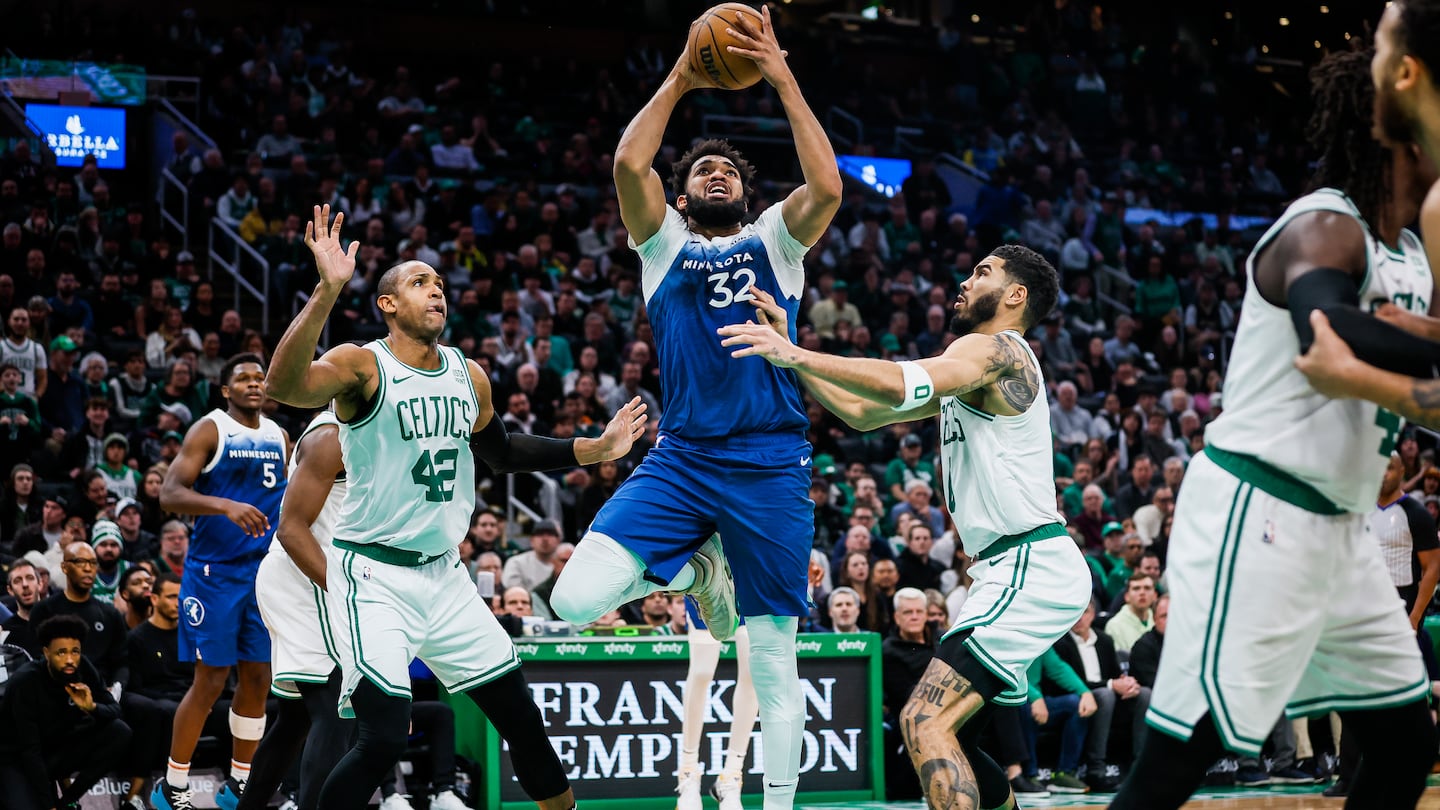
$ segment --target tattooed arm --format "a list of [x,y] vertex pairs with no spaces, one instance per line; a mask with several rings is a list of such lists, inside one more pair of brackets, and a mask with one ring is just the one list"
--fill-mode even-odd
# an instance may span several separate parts
[[1308,352],[1296,359],[1296,365],[1317,391],[1330,397],[1365,399],[1409,420],[1433,428],[1440,428],[1440,379],[1422,379],[1380,369],[1357,358],[1352,350],[1336,334],[1323,314],[1316,311],[1310,318],[1316,339]]

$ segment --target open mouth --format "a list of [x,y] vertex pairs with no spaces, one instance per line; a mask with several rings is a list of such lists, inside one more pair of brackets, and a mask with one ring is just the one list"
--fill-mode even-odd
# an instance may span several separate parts
[[722,182],[709,184],[706,188],[706,196],[712,198],[727,198],[729,193],[728,185]]

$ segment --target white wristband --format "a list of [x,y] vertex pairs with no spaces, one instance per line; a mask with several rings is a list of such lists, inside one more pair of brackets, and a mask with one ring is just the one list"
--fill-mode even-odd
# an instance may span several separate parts
[[898,412],[910,411],[922,407],[932,399],[934,394],[934,388],[932,379],[926,370],[914,361],[902,361],[897,364],[902,371],[904,383],[905,397],[901,404],[893,409]]

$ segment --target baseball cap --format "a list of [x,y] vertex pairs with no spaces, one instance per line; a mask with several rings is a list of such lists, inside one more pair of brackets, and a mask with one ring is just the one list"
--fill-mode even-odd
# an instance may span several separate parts
[[194,254],[188,251],[182,251],[177,254],[176,259],[176,264],[195,263],[195,258]]
[[174,440],[178,442],[183,442],[183,437],[179,432],[173,431],[166,431],[162,437],[162,441]]
[[821,454],[815,456],[813,460],[813,468],[816,473],[825,476],[833,475],[836,470],[836,465],[833,456],[829,454]]
[[1103,526],[1102,531],[1102,536],[1107,536],[1112,533],[1123,532],[1124,528],[1119,522],[1111,521]]
[[79,347],[68,335],[61,335],[54,338],[48,347],[52,351],[58,350],[68,352],[77,351]]
[[439,244],[438,252],[442,253],[452,252],[456,252],[456,246],[454,241],[446,241]]
[[902,447],[921,447],[923,443],[920,437],[914,434],[908,434],[901,440],[900,445]]
[[123,547],[124,543],[123,537],[117,524],[108,520],[97,520],[92,529],[90,542],[93,547],[98,547],[102,542],[109,541],[115,542]]
[[125,448],[127,452],[129,448],[128,443],[128,439],[123,435],[117,432],[107,435],[104,440],[104,446],[107,447],[115,443],[119,443]]
[[902,349],[898,337],[890,333],[886,333],[881,337],[880,346],[883,350],[899,352]]
[[160,410],[169,413],[177,418],[184,426],[190,423],[192,416],[190,409],[185,404],[178,402],[160,406]]
[[138,501],[132,498],[126,498],[119,501],[116,506],[115,513],[117,517],[122,514],[127,509],[132,508],[144,512]]
[[40,570],[49,571],[49,566],[44,556],[40,551],[32,550],[22,556],[22,559],[33,565],[36,569]]
[[561,533],[558,523],[552,520],[543,520],[536,523],[531,533],[532,535],[545,533],[559,536]]
[[849,284],[843,280],[837,280],[832,285],[832,291],[839,291],[843,292],[848,291]]

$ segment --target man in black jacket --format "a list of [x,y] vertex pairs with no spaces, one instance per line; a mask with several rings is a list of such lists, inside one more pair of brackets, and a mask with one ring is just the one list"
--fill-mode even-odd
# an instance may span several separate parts
[[902,588],[910,587],[923,591],[928,589],[939,590],[941,576],[947,567],[929,556],[934,543],[932,527],[923,522],[917,521],[910,526],[906,539],[906,549],[899,554],[896,560],[899,576],[898,586]]
[[61,615],[75,615],[83,621],[89,633],[85,647],[85,657],[96,666],[107,685],[125,683],[127,679],[125,653],[125,644],[128,628],[118,611],[110,602],[97,599],[92,594],[99,562],[93,548],[86,542],[72,542],[63,549],[62,567],[66,580],[63,592],[46,598],[32,610],[31,625],[37,627],[50,617]]
[[[120,718],[120,709],[95,666],[81,655],[87,627],[77,616],[62,615],[46,621],[36,629],[44,657],[27,664],[8,682],[5,699],[0,706],[0,727],[7,731],[0,735],[0,804],[9,810],[46,810],[77,807],[81,797],[120,761],[131,738],[131,730]],[[73,774],[74,778],[57,797],[57,781]]]
[[1092,626],[1097,610],[1093,600],[1071,631],[1057,641],[1053,649],[1085,681],[1096,701],[1097,710],[1091,721],[1090,732],[1086,742],[1086,782],[1096,794],[1114,792],[1118,787],[1118,780],[1106,775],[1106,757],[1110,732],[1116,720],[1130,720],[1133,730],[1132,751],[1138,753],[1144,730],[1144,716],[1150,700],[1150,689],[1142,685],[1122,667],[1113,641],[1105,634],[1097,632]]
[[1130,674],[1145,688],[1153,687],[1164,642],[1165,629],[1168,617],[1169,596],[1160,596],[1154,608],[1154,627],[1139,638],[1131,649],[1129,664]]
[[938,633],[926,625],[927,600],[923,592],[914,588],[901,588],[893,597],[896,631],[884,639],[882,647],[882,679],[885,724],[887,799],[911,799],[922,797],[922,789],[901,738],[898,719],[899,712],[911,695],[934,656]]

